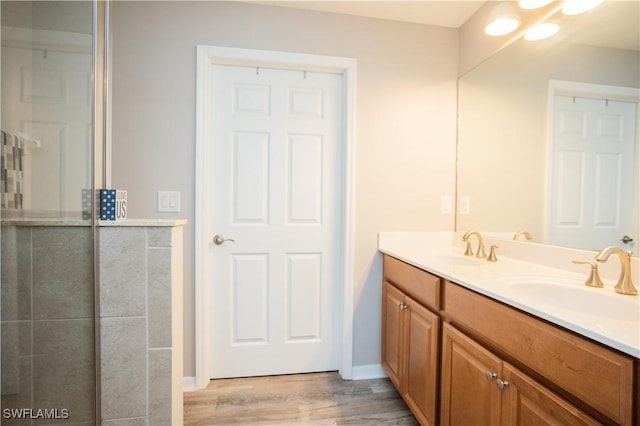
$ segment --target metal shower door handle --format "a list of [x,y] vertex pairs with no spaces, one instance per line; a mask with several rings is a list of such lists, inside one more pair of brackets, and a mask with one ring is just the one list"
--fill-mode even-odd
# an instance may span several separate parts
[[221,245],[228,241],[233,242],[235,242],[235,240],[230,238],[226,239],[221,235],[220,234],[216,234],[213,239],[213,243],[217,245]]

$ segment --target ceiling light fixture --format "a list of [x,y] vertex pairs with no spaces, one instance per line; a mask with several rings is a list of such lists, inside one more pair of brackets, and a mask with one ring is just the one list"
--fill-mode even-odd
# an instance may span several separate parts
[[559,31],[559,25],[554,23],[549,23],[545,22],[534,26],[527,30],[524,36],[525,39],[531,41],[541,40],[549,37],[553,35]]
[[604,0],[564,0],[562,7],[562,12],[566,15],[575,15],[583,13],[588,11],[598,6]]
[[519,6],[523,9],[535,9],[540,8],[547,5],[553,1],[554,0],[519,0]]
[[520,21],[514,7],[508,1],[495,5],[489,16],[489,20],[487,25],[485,28],[485,34],[492,36],[501,36],[512,32],[519,26]]

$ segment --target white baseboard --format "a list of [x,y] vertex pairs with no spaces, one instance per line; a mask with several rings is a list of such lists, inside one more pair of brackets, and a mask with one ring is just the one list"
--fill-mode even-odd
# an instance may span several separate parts
[[386,378],[387,376],[381,364],[372,364],[370,365],[353,366],[353,373],[352,380],[362,380],[373,379]]
[[[352,380],[362,380],[373,379],[386,378],[387,376],[382,367],[381,364],[370,364],[372,365],[353,366],[352,371]],[[200,390],[201,388],[196,387],[196,380],[195,376],[185,376],[183,379],[183,392],[190,392]]]
[[196,383],[195,376],[186,376],[184,377],[183,378],[183,392],[190,392],[198,390],[197,386],[196,388]]

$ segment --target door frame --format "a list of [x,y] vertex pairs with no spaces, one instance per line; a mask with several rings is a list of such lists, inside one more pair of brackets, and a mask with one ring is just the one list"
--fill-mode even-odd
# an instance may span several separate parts
[[[547,111],[546,165],[544,189],[546,195],[545,199],[543,229],[544,233],[544,241],[549,241],[551,233],[551,222],[553,203],[551,189],[552,182],[554,137],[555,97],[559,95],[582,97],[597,99],[631,102],[636,104],[636,129],[634,165],[636,186],[634,190],[637,198],[634,204],[634,215],[640,221],[640,184],[637,183],[640,171],[640,88],[597,84],[562,80],[549,80],[548,88]],[[635,233],[640,233],[640,229],[635,229]]]
[[339,373],[345,379],[353,379],[353,274],[355,229],[354,222],[356,114],[356,81],[357,61],[353,58],[313,55],[287,52],[197,45],[195,180],[195,381],[195,389],[205,388],[210,380],[209,365],[211,350],[209,304],[211,294],[207,284],[215,278],[208,261],[212,231],[207,227],[212,208],[207,196],[210,192],[209,177],[209,160],[212,154],[206,142],[211,134],[209,119],[211,106],[205,101],[212,96],[211,78],[214,65],[227,65],[259,67],[274,67],[292,70],[329,72],[343,75],[343,168],[341,220],[342,224],[341,245],[343,254],[340,275],[342,279],[338,286],[341,305],[339,323]]

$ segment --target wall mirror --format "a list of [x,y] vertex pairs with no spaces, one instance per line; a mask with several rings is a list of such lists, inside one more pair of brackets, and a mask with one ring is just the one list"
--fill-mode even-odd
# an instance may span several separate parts
[[521,38],[504,48],[459,79],[457,177],[457,231],[477,229],[487,232],[504,232],[505,238],[519,230],[529,231],[536,242],[597,251],[608,245],[617,245],[636,252],[640,244],[640,164],[638,95],[640,91],[640,3],[633,1],[606,1],[595,9],[582,15],[564,16],[559,13],[550,18],[560,24],[560,32],[550,38],[533,42]]

